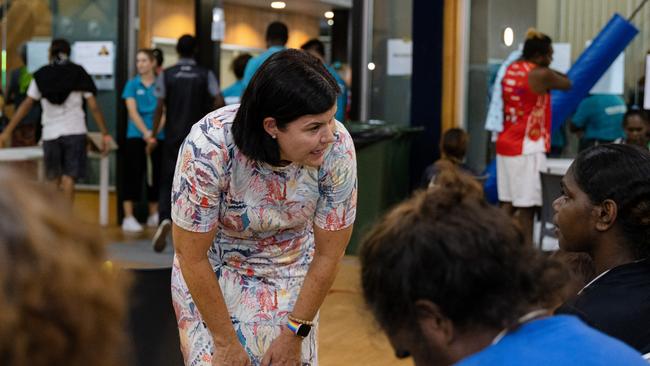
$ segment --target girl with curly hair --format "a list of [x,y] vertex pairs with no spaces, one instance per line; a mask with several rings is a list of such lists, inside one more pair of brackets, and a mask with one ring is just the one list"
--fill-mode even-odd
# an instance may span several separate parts
[[650,352],[650,263],[648,259],[650,252],[650,151],[632,145],[606,144],[587,149],[578,156],[562,180],[563,195],[553,203],[560,247],[565,251],[587,253],[593,260],[596,278],[584,287],[575,297],[564,304],[557,312],[575,314],[594,327],[625,342],[645,354]]

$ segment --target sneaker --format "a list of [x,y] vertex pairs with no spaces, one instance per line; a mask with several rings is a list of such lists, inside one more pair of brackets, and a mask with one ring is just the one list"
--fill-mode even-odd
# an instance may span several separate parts
[[132,216],[128,216],[123,219],[123,222],[121,227],[123,231],[128,232],[134,233],[138,233],[143,231],[143,228],[141,224]]
[[158,213],[155,213],[150,215],[149,216],[146,223],[146,225],[149,227],[158,227],[159,225],[159,217]]
[[161,252],[165,249],[167,242],[167,237],[171,230],[171,225],[172,223],[170,219],[164,219],[160,224],[157,229],[152,240],[152,246],[155,252]]

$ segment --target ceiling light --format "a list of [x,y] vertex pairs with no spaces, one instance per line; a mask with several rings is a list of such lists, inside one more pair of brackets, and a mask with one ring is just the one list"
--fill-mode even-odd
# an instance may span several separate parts
[[327,23],[329,26],[333,26],[334,22],[334,20],[330,19],[328,21],[327,19]]
[[513,44],[514,40],[514,32],[512,28],[508,27],[506,27],[503,32],[503,43],[508,47],[509,47]]
[[367,66],[370,71],[374,70],[376,66],[375,65],[373,62],[368,63],[368,66]]
[[286,3],[282,1],[275,1],[271,3],[271,7],[275,9],[284,9],[286,7]]
[[330,19],[334,18],[334,13],[331,11],[327,11],[324,13],[324,17],[328,19]]

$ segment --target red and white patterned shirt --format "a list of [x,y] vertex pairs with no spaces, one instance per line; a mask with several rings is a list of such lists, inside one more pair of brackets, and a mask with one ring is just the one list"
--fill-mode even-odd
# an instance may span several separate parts
[[503,130],[497,138],[496,147],[497,154],[505,156],[517,156],[550,151],[551,112],[550,93],[537,94],[531,90],[528,80],[529,73],[538,66],[532,62],[519,60],[513,63],[508,67],[502,82],[502,95],[504,103],[504,119]]

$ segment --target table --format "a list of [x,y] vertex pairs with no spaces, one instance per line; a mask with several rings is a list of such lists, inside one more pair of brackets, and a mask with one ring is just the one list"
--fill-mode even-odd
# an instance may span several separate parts
[[564,175],[572,163],[574,159],[558,158],[548,158],[546,165],[547,169],[547,173],[550,173],[560,175]]
[[[100,164],[99,191],[99,224],[102,226],[107,226],[109,221],[108,219],[109,183],[109,156],[94,152],[89,152],[88,157],[94,159],[99,159]],[[20,147],[0,149],[0,162],[38,161],[38,176],[40,181],[44,181],[43,152],[42,146],[30,146],[28,147]]]

